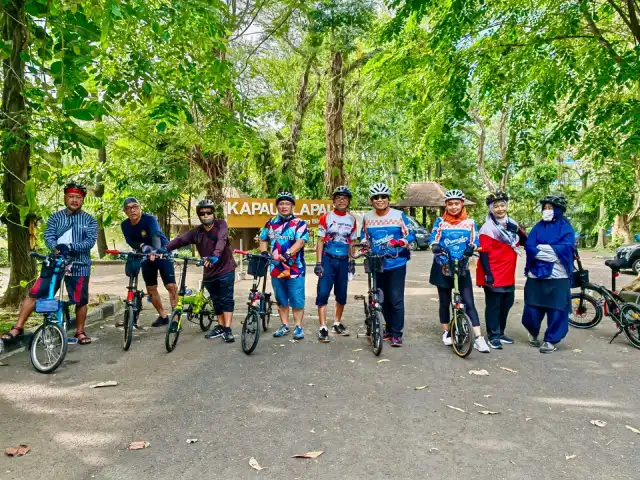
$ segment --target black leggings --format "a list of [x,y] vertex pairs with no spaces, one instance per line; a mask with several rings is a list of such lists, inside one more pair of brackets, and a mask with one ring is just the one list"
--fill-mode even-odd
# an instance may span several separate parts
[[[450,322],[452,295],[453,288],[437,287],[439,298],[439,315],[441,324],[449,324]],[[480,323],[478,313],[475,306],[472,286],[460,286],[460,292],[466,313],[468,314],[474,327],[479,327]]]

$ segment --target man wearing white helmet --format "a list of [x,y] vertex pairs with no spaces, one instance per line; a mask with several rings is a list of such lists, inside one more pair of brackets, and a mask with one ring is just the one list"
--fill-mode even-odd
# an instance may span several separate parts
[[392,347],[401,347],[403,343],[404,313],[404,290],[406,274],[406,265],[410,257],[409,243],[414,240],[414,236],[409,229],[409,220],[402,211],[390,208],[390,189],[385,183],[375,183],[369,190],[370,201],[374,209],[364,215],[361,238],[371,245],[372,252],[376,254],[392,253],[394,247],[399,247],[398,258],[385,258],[384,263],[384,271],[378,274],[377,280],[378,286],[383,292],[383,313],[386,325],[383,339],[391,341]]

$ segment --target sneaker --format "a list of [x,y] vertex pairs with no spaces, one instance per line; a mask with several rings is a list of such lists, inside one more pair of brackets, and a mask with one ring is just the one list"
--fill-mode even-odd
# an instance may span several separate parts
[[288,334],[289,334],[290,330],[288,326],[284,324],[283,324],[273,333],[273,337],[282,337]]
[[502,344],[500,339],[493,339],[488,342],[490,348],[497,349],[503,349]]
[[443,333],[443,337],[442,338],[444,345],[449,346],[453,345],[452,344],[452,339],[449,331],[447,331]]
[[389,333],[386,329],[384,330],[383,331],[383,341],[392,341],[392,336],[390,332]]
[[474,344],[474,348],[480,352],[483,353],[489,353],[490,349],[484,337],[480,336],[475,339]]
[[529,335],[529,345],[536,348],[540,348],[541,346],[541,342],[537,339],[539,338],[535,337],[530,334]]
[[392,337],[391,344],[392,347],[402,347],[403,343],[403,341],[402,337]]
[[210,339],[221,337],[224,335],[224,329],[221,325],[217,325],[207,333],[205,334],[205,338]]
[[304,338],[304,334],[302,326],[296,326],[294,330],[293,338],[297,340],[305,339]]
[[557,350],[557,349],[554,344],[553,344],[549,342],[544,342],[540,348],[540,353],[551,353]]
[[321,343],[326,343],[330,342],[328,329],[325,327],[321,327],[319,330],[318,334],[318,338]]
[[159,327],[164,326],[169,324],[169,317],[168,315],[163,318],[163,317],[158,316],[156,320],[152,323],[152,327]]
[[235,339],[233,334],[231,328],[227,328],[224,333],[223,336],[225,342],[227,343],[231,343],[235,342]]
[[346,331],[346,327],[345,327],[340,323],[334,323],[333,328],[333,330],[336,334],[344,336],[349,336],[349,332]]
[[514,342],[514,340],[507,336],[503,334],[504,335],[501,335],[499,339],[502,344],[513,344]]

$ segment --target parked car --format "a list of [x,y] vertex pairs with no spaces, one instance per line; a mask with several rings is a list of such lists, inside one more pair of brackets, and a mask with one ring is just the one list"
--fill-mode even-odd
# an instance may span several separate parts
[[632,270],[634,274],[639,275],[640,273],[640,242],[634,242],[624,245],[623,245],[616,249],[616,258],[622,262],[622,268],[624,269],[628,268]]
[[408,216],[410,230],[414,233],[416,240],[410,244],[411,250],[423,250],[428,248],[428,243],[430,235],[430,231],[421,225],[415,218]]

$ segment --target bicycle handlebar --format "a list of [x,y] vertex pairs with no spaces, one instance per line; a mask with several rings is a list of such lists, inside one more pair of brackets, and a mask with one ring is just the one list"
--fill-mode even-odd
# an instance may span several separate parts
[[255,254],[250,252],[237,249],[236,249],[232,251],[234,252],[232,253],[237,254],[248,257],[259,257],[271,260],[273,258],[271,255],[265,256],[261,254]]
[[89,266],[89,263],[76,261],[68,262],[68,256],[62,255],[52,253],[48,255],[44,255],[34,251],[30,251],[30,256],[39,260],[46,261],[49,257],[58,258],[63,258],[69,265],[84,266]]
[[399,255],[399,246],[392,247],[384,246],[387,248],[395,248],[395,256],[388,253],[379,254],[375,254],[371,253],[371,246],[367,243],[356,243],[351,246],[355,248],[360,248],[360,254],[352,254],[352,248],[349,252],[352,259],[358,259],[364,256],[367,257],[393,258],[397,258]]

